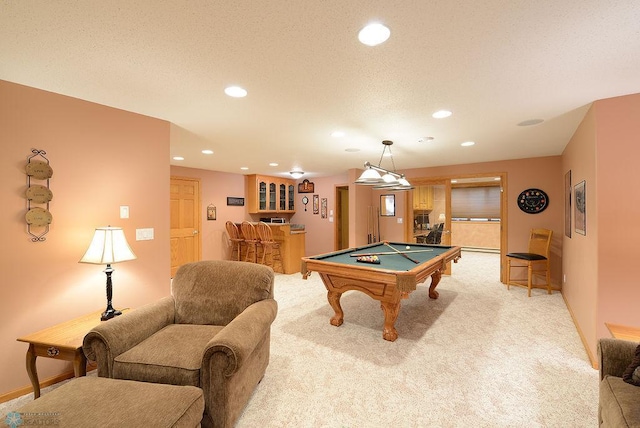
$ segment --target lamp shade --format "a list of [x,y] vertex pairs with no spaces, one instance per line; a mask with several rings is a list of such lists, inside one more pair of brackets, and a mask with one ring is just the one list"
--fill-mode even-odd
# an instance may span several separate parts
[[361,184],[372,184],[370,185],[381,183],[383,182],[381,175],[375,170],[370,168],[366,168],[363,172],[360,177],[356,181],[356,183]]
[[137,259],[135,255],[132,251],[126,239],[121,227],[107,227],[96,228],[93,238],[86,252],[79,262],[83,263],[100,264],[110,264]]

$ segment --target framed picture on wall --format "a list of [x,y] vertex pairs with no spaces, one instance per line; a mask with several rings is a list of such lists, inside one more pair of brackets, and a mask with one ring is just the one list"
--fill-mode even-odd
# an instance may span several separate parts
[[327,218],[327,198],[322,198],[321,201],[321,218]]
[[313,196],[313,214],[319,214],[319,195],[315,194]]
[[565,175],[565,228],[565,235],[570,238],[572,237],[571,208],[572,204],[571,202],[572,196],[571,169]]
[[586,183],[584,180],[579,183],[575,185],[574,191],[575,205],[574,212],[575,210],[575,229],[577,234],[586,235]]

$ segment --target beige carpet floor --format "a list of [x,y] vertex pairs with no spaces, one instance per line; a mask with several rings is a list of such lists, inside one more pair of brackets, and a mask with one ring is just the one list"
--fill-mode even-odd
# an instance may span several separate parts
[[[271,361],[266,374],[238,422],[237,427],[350,427],[588,427],[597,425],[598,374],[591,366],[561,295],[557,292],[549,296],[542,290],[534,290],[530,299],[523,288],[512,288],[509,292],[499,281],[499,255],[465,251],[450,277],[444,277],[438,287],[440,299],[429,300],[426,286],[421,286],[404,301],[396,325],[400,337],[394,343],[383,340],[381,334],[383,315],[378,302],[359,292],[348,292],[341,298],[346,320],[341,327],[330,326],[329,318],[334,314],[326,299],[326,291],[317,273],[306,281],[298,274],[276,276],[276,298],[279,303],[279,313],[272,329]],[[17,408],[31,395],[0,405],[0,415]]]

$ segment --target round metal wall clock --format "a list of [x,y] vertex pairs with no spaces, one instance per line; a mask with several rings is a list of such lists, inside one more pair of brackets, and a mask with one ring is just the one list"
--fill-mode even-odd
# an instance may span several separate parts
[[545,210],[549,203],[549,199],[546,193],[539,189],[532,188],[522,191],[518,197],[517,202],[518,206],[523,212],[533,214],[539,213]]
[[305,208],[305,211],[307,211],[307,207],[306,207],[309,201],[308,197],[306,196],[305,195],[302,199],[302,202]]

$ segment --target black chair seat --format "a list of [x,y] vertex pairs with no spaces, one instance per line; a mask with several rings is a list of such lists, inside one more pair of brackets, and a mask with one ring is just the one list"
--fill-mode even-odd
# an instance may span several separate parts
[[508,253],[506,256],[508,257],[525,260],[532,260],[530,261],[539,260],[546,260],[547,258],[541,255],[533,253]]

